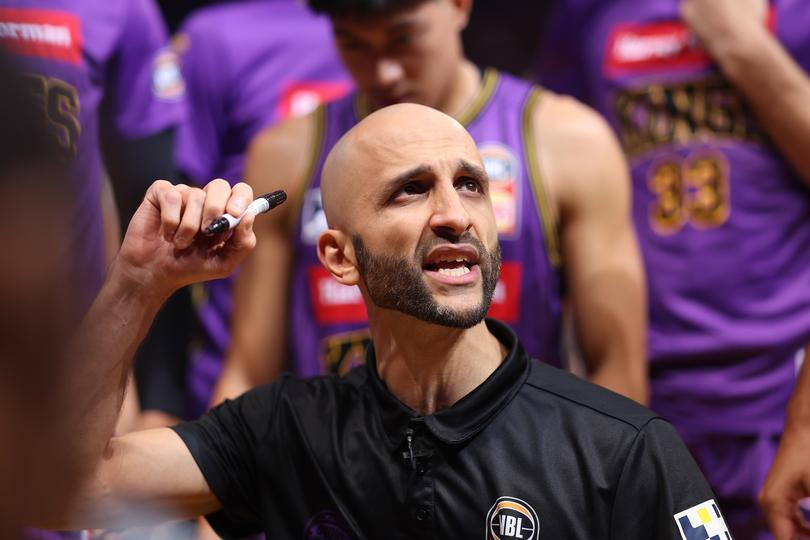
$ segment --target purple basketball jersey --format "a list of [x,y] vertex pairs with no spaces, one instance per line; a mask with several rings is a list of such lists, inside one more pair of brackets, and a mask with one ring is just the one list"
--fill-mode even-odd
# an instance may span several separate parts
[[[501,273],[489,315],[508,323],[516,329],[524,347],[532,356],[559,365],[560,280],[556,234],[541,180],[537,171],[529,116],[541,94],[540,89],[489,69],[484,75],[479,92],[469,108],[458,117],[475,139],[488,172],[503,258]],[[367,316],[359,288],[341,285],[324,269],[317,258],[315,244],[326,223],[320,197],[320,175],[327,153],[338,140],[368,112],[362,99],[354,93],[315,112],[321,124],[321,139],[312,179],[305,193],[296,232],[296,259],[294,263],[289,336],[295,372],[304,376],[328,373],[344,373],[356,363],[362,362],[368,341]]]
[[[351,83],[335,52],[328,20],[314,15],[294,0],[252,0],[223,3],[196,11],[183,25],[174,42],[181,55],[183,75],[187,82],[189,107],[193,112],[178,132],[177,165],[195,184],[202,185],[219,176],[234,184],[242,179],[245,152],[250,141],[260,130],[286,118],[309,113],[323,102],[342,96],[351,89]],[[230,343],[231,295],[232,279],[210,282],[196,289],[196,307],[202,330],[201,341],[193,352],[188,384],[191,401],[191,416],[196,417],[208,408],[213,387],[220,374],[224,355]]]
[[65,247],[65,260],[70,261],[71,282],[75,283],[81,304],[86,307],[95,296],[102,282],[104,270],[102,218],[100,203],[102,164],[99,146],[100,133],[127,140],[144,137],[174,126],[180,120],[183,86],[173,55],[161,49],[167,45],[167,34],[156,5],[150,0],[130,0],[114,2],[100,2],[88,0],[21,0],[0,2],[0,47],[17,57],[30,87],[41,100],[50,124],[64,147],[75,157],[70,176],[74,198],[70,201],[72,224]]
[[[678,16],[679,0],[618,0],[613,2],[562,0],[548,27],[539,65],[540,80],[551,88],[576,95],[603,113],[617,132],[632,166],[634,220],[648,273],[650,304],[649,350],[654,407],[678,425],[703,432],[748,434],[780,431],[785,403],[795,381],[796,353],[810,335],[810,201],[808,190],[771,143],[738,92],[726,81]],[[802,0],[772,1],[768,25],[792,56],[806,69],[810,69],[810,11]]]

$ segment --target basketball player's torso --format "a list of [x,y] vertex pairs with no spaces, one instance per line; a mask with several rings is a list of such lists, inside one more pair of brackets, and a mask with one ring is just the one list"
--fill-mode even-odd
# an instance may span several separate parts
[[[810,194],[789,165],[782,159],[740,94],[727,82],[680,18],[678,0],[595,2],[591,0],[562,1],[572,25],[577,23],[576,61],[580,95],[607,117],[619,136],[632,168],[634,218],[650,281],[650,359],[665,362],[680,358],[718,358],[760,351],[804,339],[810,329]],[[777,0],[770,3],[768,26],[795,60],[810,70],[810,14],[800,0]]]

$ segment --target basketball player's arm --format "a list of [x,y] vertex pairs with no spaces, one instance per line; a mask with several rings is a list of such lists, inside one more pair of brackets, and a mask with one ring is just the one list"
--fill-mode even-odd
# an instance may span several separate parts
[[807,456],[810,455],[810,362],[806,361],[810,351],[809,347],[805,352],[805,360],[788,406],[785,427],[777,454],[760,495],[760,502],[770,526],[777,540],[788,540],[802,535],[810,537],[810,526],[803,526],[797,516],[797,501],[802,498],[810,497],[810,461]]
[[231,344],[226,356],[222,373],[213,393],[212,405],[218,404],[227,398],[233,398],[258,385],[271,381],[284,368],[287,333],[287,309],[292,258],[292,222],[301,203],[300,197],[309,167],[316,124],[312,115],[285,121],[258,134],[250,145],[245,165],[245,179],[257,194],[283,189],[288,193],[288,201],[256,222],[256,233],[263,239],[242,266],[235,280],[231,327]]
[[765,22],[767,4],[766,0],[684,0],[681,4],[682,15],[687,25],[694,31],[731,84],[744,96],[760,123],[777,147],[807,185],[810,185],[810,154],[807,150],[810,139],[810,109],[806,106],[810,101],[810,77],[794,60],[767,28]]
[[120,251],[108,274],[106,282],[84,320],[71,350],[71,372],[65,386],[70,389],[70,399],[65,408],[64,426],[71,426],[64,448],[59,449],[75,467],[75,496],[68,508],[45,504],[28,519],[34,525],[60,529],[107,528],[185,518],[214,510],[219,506],[187,448],[175,433],[165,428],[117,437],[112,436],[136,348],[145,335],[157,311],[174,290],[193,282],[227,276],[253,247],[255,240],[252,230],[253,216],[248,216],[222,245],[194,236],[206,222],[226,211],[238,216],[252,199],[252,191],[244,183],[231,188],[224,180],[209,184],[205,191],[159,181],[152,185],[130,225]]
[[557,96],[547,92],[535,114],[535,129],[540,165],[544,173],[551,200],[557,211],[563,264],[574,321],[574,327],[590,381],[646,404],[648,396],[645,344],[646,320],[646,295],[642,262],[631,221],[629,172],[619,146],[606,122],[596,113],[573,99]]

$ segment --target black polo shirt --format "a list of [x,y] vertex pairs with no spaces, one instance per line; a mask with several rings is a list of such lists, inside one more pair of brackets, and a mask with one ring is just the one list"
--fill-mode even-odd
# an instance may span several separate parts
[[271,539],[489,539],[708,539],[725,527],[705,480],[669,423],[629,400],[542,363],[528,359],[510,328],[490,320],[487,327],[510,351],[505,360],[487,380],[451,408],[422,417],[394,398],[377,375],[373,348],[369,348],[367,362],[343,378],[323,377],[302,380],[287,376],[217,407],[201,420],[176,427],[224,510],[208,517],[215,530],[226,538],[238,538],[264,530]]

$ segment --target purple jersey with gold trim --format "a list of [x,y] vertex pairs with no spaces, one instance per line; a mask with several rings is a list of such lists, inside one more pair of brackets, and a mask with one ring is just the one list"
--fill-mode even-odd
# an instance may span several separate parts
[[[220,177],[234,183],[242,180],[245,153],[250,141],[260,130],[286,118],[309,113],[323,102],[342,96],[351,89],[351,83],[335,51],[328,20],[313,14],[294,0],[250,0],[225,3],[197,10],[182,26],[174,42],[181,55],[182,71],[187,84],[190,114],[178,132],[177,159],[179,168],[197,185],[203,185],[214,178]],[[196,308],[202,329],[201,341],[193,351],[188,383],[193,418],[207,409],[230,339],[231,293],[232,279],[213,281],[195,289]]]
[[[810,336],[810,193],[790,165],[781,157],[737,91],[724,78],[679,17],[679,0],[612,1],[560,0],[548,26],[539,64],[539,80],[553,89],[574,94],[603,113],[619,135],[632,168],[634,219],[649,278],[650,313],[649,342],[654,407],[676,424],[697,432],[745,434],[780,431],[786,402],[796,378],[796,353]],[[803,69],[810,70],[810,11],[803,0],[777,0],[771,3],[767,25]]]
[[163,49],[167,44],[167,33],[159,12],[153,0],[125,0],[114,2],[101,2],[86,0],[17,0],[0,2],[0,47],[16,57],[30,87],[41,99],[48,121],[64,147],[74,157],[70,178],[74,197],[70,200],[72,221],[65,247],[65,257],[81,304],[87,307],[100,287],[104,272],[103,234],[100,195],[102,164],[99,139],[101,135],[127,140],[145,137],[173,127],[180,121],[182,110],[180,102],[184,89],[173,54]]
[[[555,227],[537,169],[536,152],[531,128],[531,114],[541,96],[540,90],[524,82],[488,69],[483,76],[479,92],[468,108],[458,118],[476,140],[490,179],[490,189],[498,227],[503,261],[500,276],[489,315],[513,325],[529,355],[559,365],[560,275]],[[295,373],[305,376],[329,373],[343,374],[353,365],[362,361],[368,340],[367,315],[359,288],[339,284],[321,265],[316,254],[316,240],[326,226],[320,195],[320,176],[326,156],[334,144],[366,114],[363,100],[353,93],[316,111],[321,137],[313,159],[313,174],[304,194],[296,231],[296,252],[292,276],[292,294],[290,308],[290,341]]]

